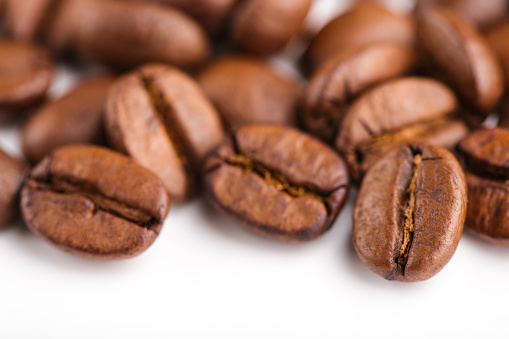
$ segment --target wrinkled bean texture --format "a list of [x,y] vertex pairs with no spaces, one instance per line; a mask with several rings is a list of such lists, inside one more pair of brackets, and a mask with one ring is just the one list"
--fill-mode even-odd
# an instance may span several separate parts
[[509,246],[509,130],[500,128],[493,129],[480,129],[472,133],[462,141],[458,146],[466,173],[468,188],[468,210],[466,222],[466,227],[479,237],[499,245]]
[[133,72],[122,77],[115,83],[108,96],[106,106],[106,129],[109,142],[116,149],[132,157],[141,164],[158,175],[164,182],[174,200],[181,202],[190,199],[198,190],[198,177],[203,159],[209,151],[221,143],[224,137],[224,133],[220,117],[199,86],[194,80],[176,68],[160,64],[151,64],[142,67]]
[[210,201],[216,208],[244,224],[249,228],[264,235],[284,241],[306,241],[314,239],[329,229],[342,207],[347,196],[349,183],[347,168],[343,160],[329,147],[317,140],[299,131],[286,127],[274,125],[249,125],[239,128],[232,138],[213,151],[206,161],[204,168],[204,183],[206,193]]
[[53,150],[58,147],[71,144],[88,144],[104,142],[103,112],[107,93],[115,78],[108,76],[101,76],[85,80],[63,97],[46,105],[33,114],[25,124],[22,131],[22,146],[25,157],[32,163],[36,163]]
[[26,169],[26,165],[20,161],[10,156],[0,149],[0,228],[2,228],[9,224],[18,214],[19,209],[18,206],[19,205],[18,200],[19,192],[23,183],[25,173]]
[[299,97],[298,87],[296,81],[281,76],[276,73],[266,64],[254,58],[242,57],[227,57],[218,60],[207,66],[199,75],[197,79],[206,94],[221,115],[226,128],[233,128],[252,123],[265,123],[287,125],[295,125],[297,118],[296,113]]
[[397,147],[374,165],[365,176],[355,203],[353,215],[353,238],[354,246],[362,262],[371,270],[386,279],[407,282],[423,281],[432,277],[444,268],[454,254],[462,234],[465,219],[467,203],[467,189],[464,174],[459,164],[452,154],[441,147],[433,146],[412,145]]
[[163,184],[157,177],[128,158],[113,151],[95,146],[68,146],[56,150],[35,167],[21,193],[21,201],[22,215],[26,224],[33,233],[60,249],[81,256],[94,259],[121,259],[135,256],[147,249],[154,241],[159,233],[170,206],[170,198]]
[[346,114],[340,127],[335,143],[336,149],[342,153],[349,165],[352,177],[355,181],[359,181],[370,167],[379,159],[396,145],[400,144],[417,142],[434,144],[452,149],[469,132],[466,124],[461,120],[453,116],[458,104],[454,95],[449,89],[439,82],[429,78],[407,77],[387,82],[368,91],[355,101]]

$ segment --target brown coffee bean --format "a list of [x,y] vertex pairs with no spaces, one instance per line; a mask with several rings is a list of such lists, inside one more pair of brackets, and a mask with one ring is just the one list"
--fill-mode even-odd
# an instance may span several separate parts
[[43,160],[32,172],[21,194],[21,205],[23,218],[31,231],[57,248],[78,255],[95,259],[120,259],[132,257],[141,253],[151,245],[159,233],[170,206],[170,200],[164,185],[157,177],[128,158],[110,150],[94,146],[67,146],[57,150]]
[[347,12],[342,14],[327,24],[314,38],[306,53],[307,66],[312,70],[328,58],[329,56],[338,51],[356,45],[365,45],[377,42],[383,42],[385,41],[411,45],[413,44],[415,28],[412,18],[395,14],[391,12],[381,5],[374,2],[364,2],[359,4]]
[[290,125],[296,125],[296,110],[298,102],[298,87],[295,81],[279,76],[266,64],[254,58],[240,57],[227,57],[213,62],[199,74],[198,81],[208,97],[219,111],[227,128],[235,128],[242,125],[253,123],[264,123]]
[[52,62],[47,52],[42,49],[26,43],[21,43],[4,40],[0,40],[0,113],[4,110],[15,110],[26,107],[39,101],[43,98],[51,82],[53,74],[53,67]]
[[466,227],[479,237],[499,245],[509,246],[509,130],[498,128],[493,129],[481,129],[474,132],[460,142],[458,146],[466,173],[468,188],[468,206],[466,222]]
[[55,5],[53,0],[25,0],[21,1],[17,0],[5,0],[5,7],[7,28],[11,35],[17,40],[32,41],[36,39],[38,34],[41,34],[41,30],[45,29],[43,25],[47,18],[46,14],[49,13],[51,8]]
[[24,179],[26,169],[27,171],[26,165],[20,161],[13,158],[0,149],[0,228],[2,228],[9,224],[18,214],[18,196]]
[[114,148],[133,157],[138,162],[158,175],[164,182],[174,200],[179,201],[188,200],[197,190],[196,176],[201,168],[201,164],[206,154],[223,140],[224,134],[219,116],[196,82],[181,71],[169,66],[152,64],[145,66],[119,79],[109,93],[106,106],[106,128],[108,139]]
[[487,31],[485,35],[492,48],[495,52],[499,58],[500,63],[504,71],[506,87],[509,85],[509,44],[507,43],[509,40],[509,21],[507,21],[499,25],[498,25]]
[[434,9],[419,12],[417,23],[417,40],[424,57],[435,72],[455,89],[467,108],[477,114],[482,119],[497,103],[501,96],[504,87],[501,69],[497,59],[487,42],[471,24],[453,12],[443,9]]
[[413,77],[392,80],[367,92],[354,102],[346,114],[340,127],[335,143],[336,148],[343,154],[350,167],[352,177],[358,182],[371,166],[386,153],[399,144],[416,142],[434,144],[452,149],[469,132],[465,122],[451,116],[457,110],[457,102],[453,92],[440,83],[432,79]]
[[[128,68],[137,66],[147,62],[160,62],[169,63],[179,67],[190,67],[202,62],[208,53],[209,46],[206,34],[200,26],[187,16],[179,11],[163,5],[152,3],[142,3],[126,1],[102,0],[72,1],[65,9],[67,19],[54,25],[61,30],[69,30],[73,39],[72,44],[75,49],[85,57],[119,68]],[[66,39],[54,37],[53,44],[61,48]]]
[[502,19],[506,15],[508,8],[508,4],[507,0],[488,0],[490,1],[482,0],[419,0],[417,4],[417,9],[420,10],[434,6],[444,7],[456,12],[475,24],[480,26],[484,26],[492,24]]
[[298,33],[311,5],[311,0],[267,0],[263,1],[253,0],[246,0],[239,3],[238,7],[234,10],[231,28],[231,36],[235,45],[246,51],[261,54],[267,54],[275,52],[282,48],[291,38]]
[[459,164],[451,153],[439,146],[425,146],[416,144],[409,146],[399,146],[376,163],[365,176],[356,201],[353,214],[353,238],[354,246],[362,262],[371,270],[385,279],[412,282],[429,279],[442,270],[452,257],[462,234],[467,204],[467,190],[464,174]]
[[114,78],[110,76],[99,76],[84,81],[66,95],[59,99],[44,106],[28,119],[22,130],[22,148],[27,159],[32,163],[36,163],[53,150],[61,146],[72,144],[81,144],[102,143],[104,139],[103,114],[106,97],[109,89],[113,83]]
[[299,131],[286,127],[274,125],[248,125],[242,127],[226,142],[210,154],[205,163],[204,172],[205,189],[210,201],[220,210],[264,235],[285,241],[306,241],[314,239],[329,229],[342,207],[347,197],[349,184],[347,168],[341,157],[323,143]]
[[328,59],[314,72],[304,93],[304,99],[301,120],[305,128],[318,137],[329,143],[333,141],[343,117],[353,100],[360,94],[375,85],[408,72],[415,62],[415,54],[409,46],[393,43],[385,43],[381,42],[363,46],[353,46],[333,55]]

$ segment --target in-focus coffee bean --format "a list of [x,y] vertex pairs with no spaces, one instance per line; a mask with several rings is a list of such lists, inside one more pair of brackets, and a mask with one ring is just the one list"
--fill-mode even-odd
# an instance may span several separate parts
[[473,132],[459,143],[458,147],[466,173],[468,188],[468,207],[465,227],[481,238],[499,245],[509,246],[509,130],[498,128],[494,129],[481,129]]
[[411,69],[415,62],[415,54],[409,46],[390,42],[384,42],[371,44],[364,46],[352,46],[334,54],[328,59],[314,72],[304,93],[303,107],[301,113],[301,121],[305,128],[316,136],[329,143],[333,141],[343,117],[354,99],[360,94],[373,86],[406,73]]
[[204,182],[206,194],[213,205],[220,210],[261,234],[284,241],[306,241],[314,239],[329,229],[342,207],[348,194],[349,184],[347,167],[341,157],[325,144],[299,131],[287,127],[275,125],[247,125],[242,127],[227,141],[210,154],[204,165]]
[[94,146],[80,146],[65,146],[55,151],[35,167],[21,193],[21,202],[22,214],[26,224],[33,233],[60,249],[78,255],[95,259],[121,259],[135,256],[147,249],[154,241],[159,233],[170,206],[170,198],[162,182],[153,174],[130,159],[114,151]]
[[382,5],[375,2],[361,2],[361,3],[329,22],[313,39],[306,53],[305,60],[308,68],[312,70],[328,58],[332,54],[342,49],[356,45],[364,45],[379,42],[386,41],[412,45],[414,40],[415,26],[412,17],[399,15],[392,12],[387,9]]
[[432,72],[435,72],[437,76],[443,79],[454,88],[464,103],[466,109],[478,115],[478,120],[482,122],[484,118],[497,103],[503,92],[504,86],[501,68],[496,56],[487,42],[474,26],[454,12],[444,9],[429,9],[431,10],[420,11],[417,17],[417,39],[419,47]]
[[0,113],[18,110],[33,104],[41,100],[44,96],[51,82],[53,74],[53,65],[49,55],[45,50],[34,46],[28,43],[22,43],[5,40],[0,40]]
[[414,142],[435,144],[452,149],[469,132],[466,124],[461,120],[454,117],[457,107],[457,101],[452,91],[439,82],[429,78],[409,77],[389,81],[368,91],[356,100],[346,114],[340,127],[335,143],[336,148],[343,154],[349,165],[353,179],[359,181],[369,168],[386,153],[390,151],[395,145]]
[[105,142],[103,122],[104,118],[103,114],[106,97],[109,89],[113,83],[114,78],[110,76],[99,76],[85,80],[63,97],[46,105],[33,114],[25,124],[22,131],[22,148],[27,159],[32,163],[36,163],[53,150],[61,146],[72,144],[82,144],[101,143]]
[[444,268],[454,254],[462,234],[465,219],[467,203],[467,190],[464,174],[459,164],[451,153],[439,146],[425,146],[416,144],[408,146],[398,146],[374,165],[365,176],[355,203],[353,215],[353,240],[354,246],[362,262],[371,270],[386,279],[408,282],[422,281],[432,277]]
[[266,54],[275,52],[282,48],[291,38],[298,33],[307,14],[311,5],[312,0],[267,0],[263,1],[253,0],[240,1],[232,16],[232,23],[230,29],[232,40],[235,45],[246,51],[262,54]]
[[20,161],[13,158],[0,149],[0,228],[2,228],[9,224],[18,214],[19,208],[19,202],[18,200],[19,194],[27,169],[26,165]]
[[111,145],[118,150],[131,156],[142,165],[157,174],[164,182],[173,200],[182,202],[192,197],[197,191],[197,176],[201,169],[202,161],[208,152],[222,142],[224,135],[220,117],[199,86],[192,78],[175,68],[164,65],[153,64],[143,66],[132,73],[125,75],[115,83],[108,96],[106,107],[106,132]]
[[299,97],[298,87],[296,81],[279,76],[266,64],[257,59],[245,57],[226,57],[213,62],[199,74],[198,80],[204,91],[221,115],[226,128],[235,128],[244,124],[257,123],[263,123],[287,125],[296,125],[296,113]]

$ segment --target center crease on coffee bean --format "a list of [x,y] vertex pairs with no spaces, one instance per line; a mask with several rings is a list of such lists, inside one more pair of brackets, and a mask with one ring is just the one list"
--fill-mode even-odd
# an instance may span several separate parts
[[182,129],[178,120],[175,116],[175,113],[170,104],[164,99],[164,95],[162,91],[155,83],[152,77],[141,75],[140,79],[151,100],[153,106],[157,114],[157,117],[164,127],[167,135],[171,141],[185,172],[188,174],[189,180],[189,186],[193,187],[195,176],[189,156],[193,153],[182,133],[180,132]]
[[406,192],[408,196],[408,201],[405,208],[404,215],[403,241],[399,251],[399,255],[396,259],[399,271],[404,275],[405,267],[407,263],[409,254],[413,239],[414,231],[415,214],[416,204],[416,193],[417,179],[422,161],[422,155],[418,152],[414,152],[413,165],[413,174]]
[[91,201],[94,205],[94,214],[99,210],[101,210],[145,228],[158,232],[154,227],[158,225],[161,221],[148,213],[114,200],[95,190],[92,186],[85,183],[74,183],[70,182],[64,178],[59,178],[49,177],[47,180],[31,179],[28,184],[38,191],[47,191],[60,194],[68,194],[81,196]]

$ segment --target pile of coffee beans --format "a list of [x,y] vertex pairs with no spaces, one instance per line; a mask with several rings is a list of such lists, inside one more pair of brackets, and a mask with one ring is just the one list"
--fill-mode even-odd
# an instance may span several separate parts
[[[481,239],[509,247],[509,17],[509,0],[418,0],[414,10],[405,14],[394,12],[379,1],[359,0],[312,36],[302,27],[314,1],[310,0],[5,0],[0,1],[0,120],[3,125],[22,121],[21,136],[24,160],[15,159],[0,149],[0,227],[8,226],[20,214],[31,232],[63,251],[93,259],[122,259],[141,254],[155,241],[169,212],[170,198],[181,205],[202,194],[218,210],[261,235],[292,243],[314,240],[332,227],[354,185],[359,188],[353,212],[352,242],[363,264],[385,279],[412,282],[426,280],[438,273],[453,257],[465,227]],[[81,69],[102,65],[103,73],[87,76],[61,98],[51,101],[47,97],[57,63]],[[298,39],[307,46],[295,63],[303,81],[278,73],[266,59]]]

